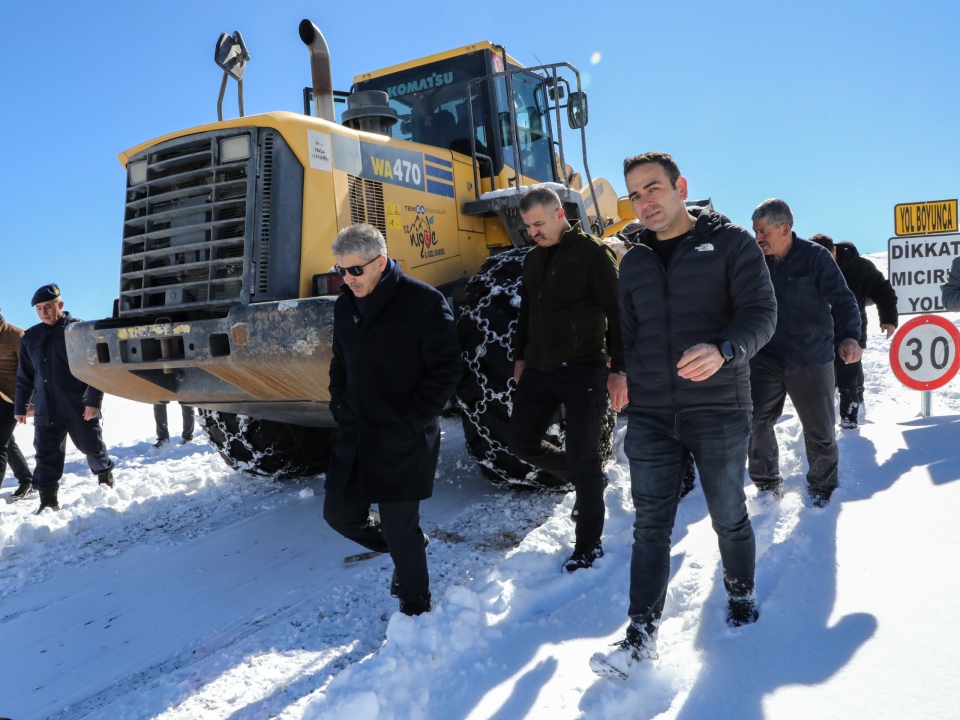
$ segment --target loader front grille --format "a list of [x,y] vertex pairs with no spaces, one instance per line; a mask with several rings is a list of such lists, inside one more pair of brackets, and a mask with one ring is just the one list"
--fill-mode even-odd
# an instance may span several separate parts
[[348,188],[350,203],[351,223],[367,223],[378,228],[385,237],[387,233],[383,193],[383,183],[362,178],[352,175],[348,175]]
[[[246,248],[255,215],[254,198],[258,149],[257,130],[247,129],[201,134],[162,143],[135,157],[129,162],[123,238],[119,312],[122,317],[198,309],[222,312],[244,299],[249,258]],[[229,161],[220,158],[225,139],[232,140],[233,156],[245,136],[250,150],[246,158]],[[269,261],[269,242],[262,244],[258,261],[263,273],[258,281],[263,284]],[[269,187],[263,189],[269,205]]]

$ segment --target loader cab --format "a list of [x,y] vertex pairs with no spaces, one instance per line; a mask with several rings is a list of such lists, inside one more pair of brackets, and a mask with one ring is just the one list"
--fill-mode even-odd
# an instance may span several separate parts
[[[475,157],[481,177],[499,176],[507,167],[509,176],[516,176],[518,158],[520,175],[528,182],[556,181],[557,174],[547,90],[543,76],[526,72],[490,43],[481,43],[355,78],[354,91],[380,90],[387,93],[390,106],[396,110],[399,121],[387,131],[391,137],[451,150]],[[504,75],[504,56],[512,73],[509,83]],[[516,131],[511,121],[511,109],[516,119]]]

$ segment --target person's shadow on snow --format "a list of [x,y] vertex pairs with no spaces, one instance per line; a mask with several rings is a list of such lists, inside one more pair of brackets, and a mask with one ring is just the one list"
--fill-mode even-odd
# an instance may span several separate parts
[[823,683],[842,669],[875,632],[878,626],[876,618],[868,613],[850,613],[831,623],[836,599],[837,576],[836,557],[836,525],[839,514],[836,505],[823,510],[805,507],[791,537],[797,541],[772,546],[758,566],[757,583],[761,616],[756,624],[732,630],[724,624],[726,597],[718,571],[714,592],[705,606],[695,644],[702,664],[696,681],[677,716],[682,720],[702,719],[761,720],[764,716],[762,700],[780,688],[790,685],[810,685]]

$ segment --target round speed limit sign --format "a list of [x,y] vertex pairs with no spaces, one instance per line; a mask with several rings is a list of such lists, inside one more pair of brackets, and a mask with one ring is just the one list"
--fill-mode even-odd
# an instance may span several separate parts
[[890,353],[890,362],[895,375],[907,387],[918,390],[933,390],[947,384],[957,373],[960,368],[960,355],[957,350],[960,345],[960,333],[953,323],[938,315],[923,315],[910,320],[899,329],[891,344]]

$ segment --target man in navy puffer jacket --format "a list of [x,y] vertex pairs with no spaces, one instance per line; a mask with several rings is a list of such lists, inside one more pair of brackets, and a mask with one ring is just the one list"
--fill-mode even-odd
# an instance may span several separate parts
[[751,407],[749,360],[773,334],[776,322],[776,302],[763,256],[749,232],[715,212],[686,207],[687,185],[672,157],[664,153],[650,153],[626,159],[624,166],[626,185],[638,217],[644,226],[620,264],[620,315],[629,394],[628,423],[623,449],[630,462],[631,490],[636,513],[626,637],[613,652],[595,654],[590,667],[601,676],[626,677],[636,664],[656,657],[656,638],[664,606],[670,572],[671,537],[681,485],[691,451],[696,458],[706,502],[718,540],[729,609],[727,623],[734,627],[756,621],[758,614],[754,587],[755,539],[745,503],[744,480]]

